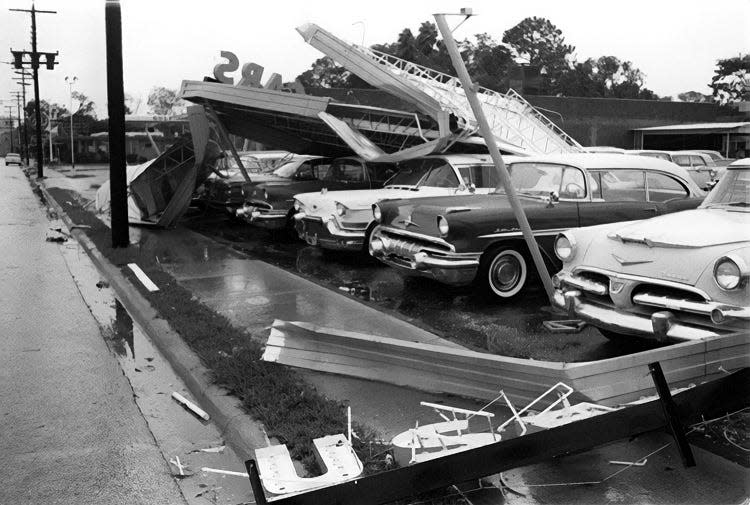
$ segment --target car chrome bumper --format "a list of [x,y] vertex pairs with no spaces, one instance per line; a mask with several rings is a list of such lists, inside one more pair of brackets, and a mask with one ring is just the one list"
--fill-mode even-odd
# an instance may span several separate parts
[[624,312],[608,306],[591,303],[582,300],[581,291],[556,289],[554,295],[554,304],[566,310],[571,318],[579,318],[598,328],[642,338],[649,338],[661,341],[670,339],[687,341],[719,336],[727,332],[691,325],[680,321],[669,311],[655,312],[649,316],[631,312]]
[[370,241],[369,251],[372,256],[404,273],[428,277],[443,283],[457,286],[470,284],[476,276],[479,265],[480,253],[457,253],[449,251],[433,251],[428,247],[422,247],[417,243],[401,238],[395,239],[384,234],[381,229],[377,228],[373,231]]
[[281,229],[286,227],[287,211],[283,210],[271,210],[246,204],[236,210],[235,215],[239,218],[243,219],[250,224],[259,227],[272,230]]
[[340,228],[333,219],[325,221],[318,217],[307,216],[302,213],[295,216],[295,228],[299,237],[310,245],[317,246],[327,249],[349,251],[358,251],[362,250],[364,243],[365,230],[348,230]]

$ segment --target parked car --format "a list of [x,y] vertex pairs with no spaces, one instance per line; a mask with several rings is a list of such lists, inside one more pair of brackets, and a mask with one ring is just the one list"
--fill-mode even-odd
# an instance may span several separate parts
[[398,172],[381,188],[366,190],[316,192],[295,195],[296,227],[299,237],[309,244],[329,249],[360,251],[367,245],[366,236],[376,224],[372,214],[372,205],[379,200],[401,198],[417,198],[444,195],[448,196],[475,193],[486,194],[495,189],[498,183],[495,169],[489,155],[435,155],[408,160],[397,164]]
[[19,154],[15,153],[7,153],[5,156],[5,165],[15,164],[19,166],[22,164],[21,158]]
[[750,158],[730,163],[725,175],[699,208],[641,221],[614,224],[566,231],[557,237],[554,250],[565,266],[554,278],[556,304],[569,310],[573,317],[584,319],[597,327],[602,334],[611,339],[632,341],[633,338],[694,340],[747,329],[750,321],[750,290],[747,285],[750,274]]
[[[226,210],[230,215],[234,215],[237,208],[241,207],[244,201],[242,193],[242,186],[247,182],[234,157],[230,152],[226,152],[223,158],[218,161],[216,170],[205,180],[202,186],[196,193],[196,198],[207,206]],[[238,153],[241,162],[246,171],[251,177],[251,181],[263,180],[264,175],[274,170],[281,165],[294,159],[296,155],[287,151],[248,151]]]
[[294,223],[294,195],[314,191],[365,189],[380,188],[396,171],[396,165],[392,163],[379,163],[367,162],[357,157],[348,157],[333,160],[322,158],[307,160],[304,165],[304,169],[291,178],[258,183],[245,184],[243,188],[245,199],[243,207],[237,211],[237,215],[242,217],[250,224],[272,230],[287,228],[293,231]]
[[628,152],[624,149],[610,146],[589,146],[583,148],[585,152],[590,153],[613,154],[625,154]]
[[[473,282],[490,296],[505,300],[519,294],[526,285],[530,276],[528,251],[506,194],[500,191],[491,194],[384,201],[374,205],[373,212],[380,225],[373,230],[369,244],[370,254],[405,274],[425,276],[450,285],[465,285]],[[512,181],[550,270],[556,272],[560,266],[553,249],[555,235],[567,228],[638,219],[696,207],[705,195],[695,184],[684,169],[671,163],[646,157],[606,154],[569,154],[550,156],[538,156],[515,159],[509,166]]]
[[708,154],[697,151],[670,151],[648,150],[638,150],[630,152],[638,155],[652,157],[669,161],[685,168],[699,187],[704,190],[708,190],[715,185],[717,176],[717,167],[712,157]]

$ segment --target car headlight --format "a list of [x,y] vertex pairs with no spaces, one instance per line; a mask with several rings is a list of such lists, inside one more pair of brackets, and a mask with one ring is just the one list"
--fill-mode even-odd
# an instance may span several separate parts
[[740,268],[735,261],[727,257],[723,257],[717,261],[714,267],[714,277],[716,282],[719,287],[725,290],[732,290],[736,288],[740,285],[742,278],[742,273]]
[[382,213],[381,209],[378,204],[374,204],[373,207],[373,216],[374,220],[380,223],[382,218]]
[[336,214],[340,217],[344,216],[346,212],[347,208],[342,204],[338,202],[336,202]]
[[555,241],[554,248],[556,256],[562,261],[565,262],[571,261],[575,254],[575,241],[572,234],[568,233],[563,233],[558,235]]
[[438,230],[443,237],[447,235],[449,231],[449,225],[447,219],[443,216],[438,216],[437,219]]

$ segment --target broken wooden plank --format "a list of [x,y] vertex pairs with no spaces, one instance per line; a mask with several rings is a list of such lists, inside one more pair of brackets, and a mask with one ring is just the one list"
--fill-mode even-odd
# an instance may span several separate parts
[[138,279],[148,291],[153,292],[160,290],[157,285],[147,276],[137,264],[133,263],[129,263],[128,266]]

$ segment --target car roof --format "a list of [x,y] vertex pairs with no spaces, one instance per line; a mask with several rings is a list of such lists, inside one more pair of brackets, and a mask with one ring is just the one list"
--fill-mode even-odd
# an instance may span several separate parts
[[738,159],[727,165],[727,169],[745,169],[750,168],[750,158],[744,158],[742,159]]

